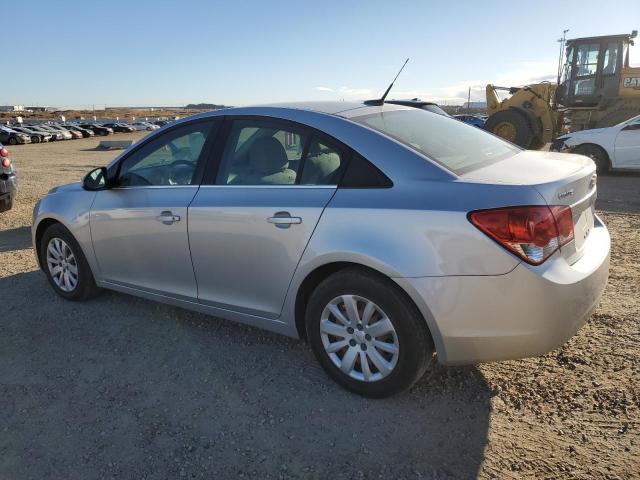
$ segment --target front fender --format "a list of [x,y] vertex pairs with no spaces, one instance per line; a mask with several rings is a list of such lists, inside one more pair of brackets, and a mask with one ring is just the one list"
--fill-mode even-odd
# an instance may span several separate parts
[[97,192],[88,192],[79,187],[59,191],[47,195],[37,202],[33,212],[32,235],[32,243],[38,264],[41,268],[38,256],[37,243],[39,233],[39,227],[45,222],[53,221],[61,223],[69,230],[79,244],[86,259],[94,275],[98,274],[98,269],[92,245],[89,218],[90,209]]

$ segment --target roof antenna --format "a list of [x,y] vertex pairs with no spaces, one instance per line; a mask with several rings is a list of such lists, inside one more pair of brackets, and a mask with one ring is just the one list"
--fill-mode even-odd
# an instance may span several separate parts
[[379,99],[370,100],[364,101],[364,105],[375,106],[379,106],[383,105],[385,100],[387,96],[394,84],[394,83],[408,62],[410,58],[407,58],[399,71],[385,92],[381,98]]

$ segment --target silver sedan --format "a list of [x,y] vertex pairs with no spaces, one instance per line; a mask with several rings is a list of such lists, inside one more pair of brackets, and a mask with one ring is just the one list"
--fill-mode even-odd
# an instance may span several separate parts
[[602,295],[608,276],[610,241],[607,229],[594,213],[596,179],[594,162],[580,155],[525,151],[490,134],[447,117],[400,105],[375,106],[343,103],[299,104],[228,109],[190,117],[162,128],[130,147],[109,165],[89,172],[82,182],[53,188],[35,207],[32,233],[36,256],[54,291],[68,300],[86,300],[104,287],[308,340],[320,364],[340,385],[365,396],[383,397],[402,391],[418,381],[435,357],[443,364],[464,364],[539,355],[564,343],[589,317]]

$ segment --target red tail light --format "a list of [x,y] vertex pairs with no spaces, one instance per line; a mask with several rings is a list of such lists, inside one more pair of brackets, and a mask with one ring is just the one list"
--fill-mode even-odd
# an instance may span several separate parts
[[8,157],[8,151],[4,148],[0,148],[0,157]]
[[532,265],[540,265],[562,246],[570,242],[574,237],[572,213],[569,206],[527,206],[502,208],[470,212],[468,218],[474,225],[505,248]]

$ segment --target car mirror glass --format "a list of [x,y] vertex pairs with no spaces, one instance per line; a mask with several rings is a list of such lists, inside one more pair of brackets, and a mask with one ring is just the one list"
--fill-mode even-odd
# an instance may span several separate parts
[[95,191],[104,189],[108,188],[107,181],[107,171],[106,167],[99,167],[87,173],[84,178],[82,184],[84,189],[90,191]]

